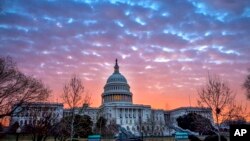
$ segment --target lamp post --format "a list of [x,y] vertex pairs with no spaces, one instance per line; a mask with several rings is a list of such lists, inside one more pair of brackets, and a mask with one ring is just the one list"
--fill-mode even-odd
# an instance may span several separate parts
[[21,133],[21,128],[19,126],[16,131],[16,141],[18,141],[20,133]]

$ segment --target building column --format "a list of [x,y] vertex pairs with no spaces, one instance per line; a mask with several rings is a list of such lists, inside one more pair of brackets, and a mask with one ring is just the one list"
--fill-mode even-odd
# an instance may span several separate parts
[[[134,118],[133,113],[134,115],[134,109],[132,107],[132,120]],[[132,121],[133,123],[133,120]]]
[[124,116],[125,118],[124,113],[124,108],[121,108],[122,120],[122,124],[124,124]]

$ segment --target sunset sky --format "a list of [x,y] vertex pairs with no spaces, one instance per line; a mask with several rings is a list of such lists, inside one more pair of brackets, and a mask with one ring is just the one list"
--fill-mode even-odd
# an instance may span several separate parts
[[22,72],[40,79],[53,90],[52,94],[49,100],[55,102],[61,102],[62,86],[68,81],[73,74],[77,74],[83,81],[86,90],[91,94],[92,100],[91,106],[98,107],[101,103],[101,95],[107,79],[113,72],[113,66],[117,57],[121,72],[127,79],[133,94],[133,103],[150,105],[154,108],[171,109],[183,106],[196,106],[197,91],[205,82],[208,72],[219,75],[233,90],[237,95],[237,102],[246,103],[250,106],[250,102],[247,102],[242,88],[242,84],[247,74],[247,68],[250,68],[250,0],[244,0],[168,0],[105,0],[101,1],[95,0],[49,0],[45,1],[39,0],[1,0],[0,5],[0,56],[11,56],[16,61],[19,68]]

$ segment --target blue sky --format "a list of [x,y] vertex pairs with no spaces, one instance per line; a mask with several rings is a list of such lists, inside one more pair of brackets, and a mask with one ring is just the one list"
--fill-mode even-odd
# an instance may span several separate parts
[[[244,96],[241,86],[250,66],[250,48],[249,44],[250,38],[250,1],[244,0],[218,0],[214,1],[206,0],[202,1],[198,0],[144,0],[140,1],[124,0],[50,0],[29,0],[25,1],[17,0],[3,0],[0,4],[0,55],[13,57],[20,69],[27,74],[41,79],[53,89],[53,100],[55,100],[62,91],[63,84],[68,80],[73,73],[77,74],[83,79],[87,89],[92,93],[94,101],[92,105],[99,105],[102,91],[107,78],[113,71],[114,59],[118,58],[122,73],[128,78],[136,102],[151,104],[156,107],[162,107],[172,99],[181,99],[176,106],[187,105],[186,98],[190,95],[195,98],[191,99],[195,103],[197,89],[204,84],[208,71],[220,76],[232,86],[242,100]],[[152,103],[150,97],[157,97],[165,100],[159,105]]]

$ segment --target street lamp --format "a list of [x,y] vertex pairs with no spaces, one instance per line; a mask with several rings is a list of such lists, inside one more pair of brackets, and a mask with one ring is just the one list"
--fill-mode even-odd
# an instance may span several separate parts
[[17,133],[16,137],[16,141],[18,141],[19,136],[21,132],[21,128],[19,126],[16,131],[16,135]]

